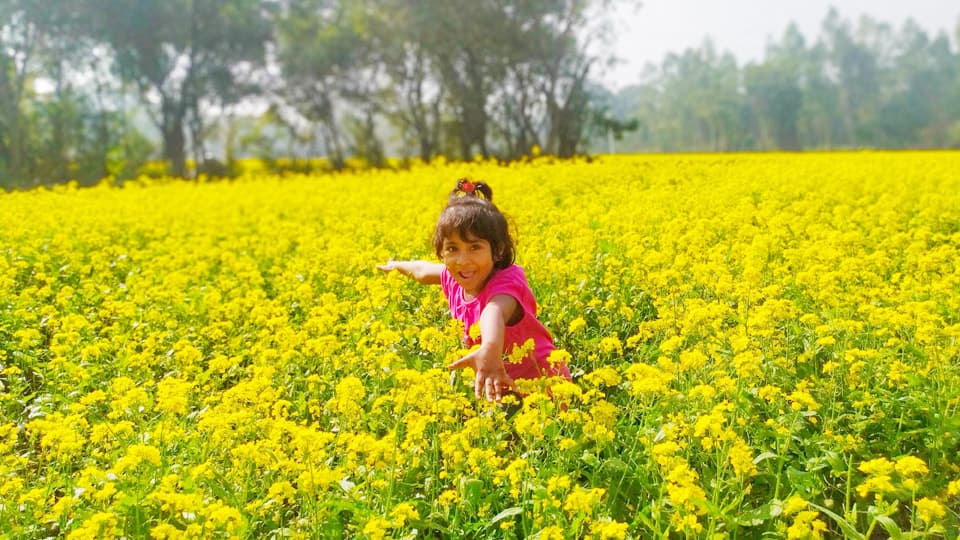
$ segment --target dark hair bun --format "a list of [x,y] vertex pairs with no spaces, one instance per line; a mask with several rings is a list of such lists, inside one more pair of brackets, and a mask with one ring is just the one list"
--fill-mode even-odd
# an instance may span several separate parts
[[467,178],[462,178],[457,181],[456,187],[451,193],[451,199],[466,196],[474,197],[486,200],[492,202],[492,190],[489,185],[483,182],[474,182]]

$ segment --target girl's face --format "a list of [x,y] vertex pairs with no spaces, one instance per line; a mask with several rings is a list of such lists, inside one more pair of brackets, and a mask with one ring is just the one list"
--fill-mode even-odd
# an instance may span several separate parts
[[461,238],[456,231],[443,240],[442,255],[443,262],[449,272],[468,295],[475,297],[479,293],[494,270],[494,262],[490,244],[487,240],[476,237]]

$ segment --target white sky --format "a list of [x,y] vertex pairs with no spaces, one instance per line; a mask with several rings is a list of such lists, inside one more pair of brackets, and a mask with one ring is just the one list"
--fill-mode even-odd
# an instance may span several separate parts
[[956,47],[956,29],[960,19],[960,3],[955,0],[643,0],[640,7],[619,7],[610,14],[614,38],[610,45],[611,51],[624,61],[606,70],[606,74],[596,73],[600,80],[615,89],[640,81],[640,74],[647,63],[659,64],[667,53],[699,47],[707,35],[711,37],[718,53],[730,51],[737,57],[739,64],[762,60],[766,44],[770,40],[779,41],[790,22],[795,21],[809,43],[813,43],[820,34],[820,28],[831,6],[835,7],[841,16],[855,25],[860,16],[866,14],[879,21],[888,23],[898,30],[908,18],[912,18],[933,37],[941,29],[948,34]]

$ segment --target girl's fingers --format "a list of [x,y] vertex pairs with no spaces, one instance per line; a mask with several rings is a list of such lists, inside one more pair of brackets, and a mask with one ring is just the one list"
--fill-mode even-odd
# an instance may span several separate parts
[[477,399],[481,399],[486,396],[487,397],[491,396],[491,383],[490,379],[486,379],[482,381],[478,375],[476,386],[475,384],[475,396]]
[[465,356],[449,364],[448,364],[447,368],[452,370],[459,369],[466,367],[474,368],[473,362],[471,357]]
[[491,402],[498,401],[500,400],[500,385],[495,381],[488,379],[487,392],[487,400]]

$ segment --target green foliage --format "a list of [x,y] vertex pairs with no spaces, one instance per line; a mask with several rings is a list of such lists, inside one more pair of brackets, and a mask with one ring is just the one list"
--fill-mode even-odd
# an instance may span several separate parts
[[645,83],[625,89],[613,100],[623,119],[639,116],[640,129],[620,146],[625,151],[791,150],[871,147],[892,148],[945,148],[958,146],[955,125],[960,118],[960,55],[944,34],[930,37],[912,20],[898,30],[865,15],[855,27],[833,10],[824,19],[819,37],[809,45],[795,24],[788,27],[779,41],[769,43],[764,60],[739,67],[729,55],[718,54],[709,40],[698,48],[670,55],[645,74]]
[[606,31],[597,15],[621,0],[508,1],[440,0],[292,0],[272,3],[259,0],[86,0],[58,4],[41,0],[0,1],[0,187],[10,189],[75,180],[81,184],[136,176],[147,158],[162,157],[158,173],[186,176],[197,174],[236,175],[238,157],[257,156],[273,169],[280,158],[323,158],[335,171],[361,163],[382,167],[390,156],[429,161],[437,157],[516,159],[541,154],[569,157],[589,151],[714,151],[960,147],[960,53],[945,34],[931,36],[912,21],[897,29],[866,16],[853,24],[833,10],[827,14],[817,38],[809,42],[794,24],[769,45],[764,60],[743,65],[708,41],[698,48],[670,54],[644,73],[644,83],[613,94],[590,81],[605,58],[586,47]]

